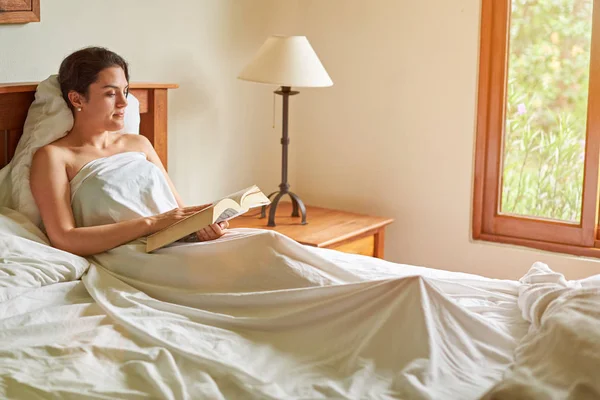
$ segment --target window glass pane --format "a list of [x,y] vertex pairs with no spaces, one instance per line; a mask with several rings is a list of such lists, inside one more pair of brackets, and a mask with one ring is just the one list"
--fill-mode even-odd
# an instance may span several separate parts
[[502,175],[501,213],[558,220],[579,223],[581,214],[589,70],[592,18],[592,0],[512,0],[511,11],[505,130]]

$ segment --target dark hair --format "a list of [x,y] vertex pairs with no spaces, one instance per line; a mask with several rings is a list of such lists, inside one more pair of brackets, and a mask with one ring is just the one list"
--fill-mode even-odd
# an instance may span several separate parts
[[88,99],[88,94],[89,86],[96,81],[100,72],[104,69],[112,67],[121,67],[125,74],[127,81],[129,82],[128,64],[122,57],[111,51],[105,48],[99,47],[86,47],[71,54],[64,59],[60,65],[58,79],[61,89],[63,97],[71,109],[74,109],[68,97],[68,93],[73,90],[83,95]]

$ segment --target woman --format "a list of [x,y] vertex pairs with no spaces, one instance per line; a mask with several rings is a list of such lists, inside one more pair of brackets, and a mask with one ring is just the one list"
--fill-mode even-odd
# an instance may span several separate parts
[[182,241],[153,253],[146,253],[143,237],[158,231],[207,206],[185,207],[152,146],[143,135],[113,133],[123,128],[128,89],[128,65],[121,57],[107,49],[93,47],[80,50],[68,56],[60,65],[59,80],[64,98],[74,114],[74,127],[62,138],[39,149],[34,156],[30,175],[31,189],[50,241],[57,248],[89,258],[96,265],[109,270],[131,285],[163,298],[175,299],[178,289],[194,292],[235,292],[305,287],[361,280],[353,274],[336,266],[330,266],[328,272],[321,269],[326,263],[290,239],[264,230],[237,230],[207,247],[205,242],[222,237],[229,225],[212,225],[197,233],[198,243]]
[[[87,256],[102,252],[158,231],[207,206],[185,207],[181,199],[150,142],[142,135],[114,133],[123,128],[129,84],[128,64],[120,56],[104,48],[91,47],[77,51],[66,58],[60,66],[59,79],[63,96],[74,115],[74,127],[62,138],[38,150],[33,158],[31,170],[31,189],[48,235],[53,246],[78,255]],[[119,221],[104,221],[103,225],[85,226],[77,223],[72,210],[70,184],[82,169],[91,162],[127,153],[140,153],[162,173],[172,195],[154,211],[161,211],[156,215],[130,215],[131,219]],[[222,237],[228,225],[224,223],[214,224],[198,232],[197,237],[202,242]]]

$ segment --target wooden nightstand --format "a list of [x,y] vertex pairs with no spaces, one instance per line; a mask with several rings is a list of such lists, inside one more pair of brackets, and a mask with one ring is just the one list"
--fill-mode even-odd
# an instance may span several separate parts
[[[267,218],[260,219],[258,215],[250,217],[243,215],[230,221],[230,228],[237,228],[242,227],[251,228],[272,229],[289,237],[303,244],[318,247],[334,249],[345,252],[383,258],[384,252],[384,235],[385,227],[394,221],[390,218],[376,217],[317,207],[306,206],[308,225],[300,225],[300,217],[291,218],[291,203],[283,202],[278,205],[275,222],[277,227],[267,227]],[[253,210],[249,214],[254,213],[258,212]]]

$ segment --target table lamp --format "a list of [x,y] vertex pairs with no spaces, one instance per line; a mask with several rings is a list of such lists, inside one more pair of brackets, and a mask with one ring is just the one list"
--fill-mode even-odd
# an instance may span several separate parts
[[[334,84],[305,36],[284,36],[276,35],[268,38],[260,48],[252,61],[243,69],[238,78],[243,80],[267,84],[274,84],[280,86],[274,93],[282,96],[283,102],[282,133],[282,180],[279,191],[273,192],[268,196],[271,201],[268,222],[269,227],[275,227],[275,217],[277,206],[283,196],[289,195],[292,201],[292,218],[302,216],[301,225],[306,224],[306,208],[299,196],[289,190],[290,186],[287,179],[288,147],[289,143],[288,130],[288,118],[289,96],[296,95],[299,91],[292,91],[290,87],[327,87]],[[266,217],[266,206],[262,207],[261,218]]]

